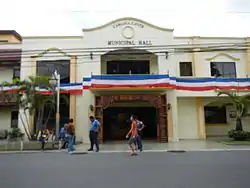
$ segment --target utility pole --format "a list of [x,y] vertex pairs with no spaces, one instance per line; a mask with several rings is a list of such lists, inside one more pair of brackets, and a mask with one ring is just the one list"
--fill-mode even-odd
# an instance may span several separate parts
[[56,81],[56,88],[57,96],[56,111],[56,140],[58,140],[59,136],[60,120],[60,73],[59,75],[56,69],[53,74],[53,76]]

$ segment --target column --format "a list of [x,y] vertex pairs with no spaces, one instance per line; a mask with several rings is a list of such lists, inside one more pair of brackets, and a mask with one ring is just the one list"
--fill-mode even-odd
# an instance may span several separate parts
[[[71,56],[70,63],[70,83],[75,83],[76,81],[76,67],[77,59],[74,55],[72,58]],[[76,117],[76,96],[71,94],[70,97],[70,118],[73,118],[75,121]]]
[[204,107],[203,98],[201,97],[196,97],[196,105],[197,121],[197,135],[199,139],[206,139],[206,129],[205,124]]
[[168,126],[169,140],[174,142],[178,142],[179,140],[178,120],[178,109],[177,98],[175,94],[175,91],[170,91],[168,92],[167,93],[168,98],[168,102],[171,106],[171,109],[167,112],[169,113],[168,117],[171,116],[168,120]]
[[[193,50],[194,52],[192,54],[192,64],[193,76],[200,77],[202,77],[202,62],[200,57],[200,53],[198,52],[198,53],[194,51],[199,51],[201,49],[197,48],[194,48]],[[192,40],[193,45],[196,45],[200,43],[200,37],[196,36],[198,37],[193,37]]]
[[[83,91],[82,95],[77,95],[76,98],[76,130],[76,137],[78,141],[82,141],[84,143],[89,143],[89,130],[90,124],[89,117],[90,115],[94,115],[94,112],[90,110],[90,105],[95,105],[94,100],[95,95],[89,90],[83,90]],[[101,73],[101,60],[100,55],[97,55],[93,54],[93,58],[92,59],[87,57],[87,56],[83,59],[81,59],[76,71],[77,71],[77,82],[82,82],[83,77],[90,77],[92,73],[92,75],[100,75]]]
[[[245,54],[245,56],[246,60],[245,58],[246,66],[246,74],[249,78],[250,76],[250,47],[248,46],[249,47],[245,47],[247,48]],[[250,44],[250,37],[247,37],[246,39],[246,43]]]

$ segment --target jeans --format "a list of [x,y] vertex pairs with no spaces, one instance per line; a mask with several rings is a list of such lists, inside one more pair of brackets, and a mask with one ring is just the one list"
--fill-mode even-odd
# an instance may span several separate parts
[[76,136],[74,136],[73,141],[73,145],[76,145]]
[[140,135],[139,134],[136,138],[137,143],[138,147],[139,150],[142,151],[142,140]]
[[68,152],[73,152],[75,150],[73,145],[74,141],[74,136],[70,135],[67,136],[68,140]]
[[99,147],[98,136],[98,132],[92,131],[90,131],[89,135],[90,141],[90,145],[91,143],[90,148],[92,151],[93,149],[94,144],[95,144],[97,152],[98,150],[99,152]]

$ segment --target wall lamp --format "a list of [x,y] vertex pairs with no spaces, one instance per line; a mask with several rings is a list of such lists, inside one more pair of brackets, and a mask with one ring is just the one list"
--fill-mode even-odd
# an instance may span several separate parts
[[170,52],[165,52],[165,58],[168,59],[169,53]]
[[169,102],[167,105],[167,109],[170,110],[171,108],[171,104]]
[[90,107],[89,108],[92,113],[94,110],[94,106],[92,104],[88,106]]

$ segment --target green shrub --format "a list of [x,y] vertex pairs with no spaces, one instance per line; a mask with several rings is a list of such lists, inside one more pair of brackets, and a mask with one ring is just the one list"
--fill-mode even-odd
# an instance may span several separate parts
[[233,138],[234,140],[241,141],[245,140],[249,138],[250,138],[250,133],[245,131],[242,131],[230,130],[228,133],[229,138]]
[[19,139],[17,138],[22,139],[24,135],[24,132],[23,134],[19,128],[13,128],[11,132],[9,132],[8,136],[9,134],[9,139],[12,140],[16,140]]

